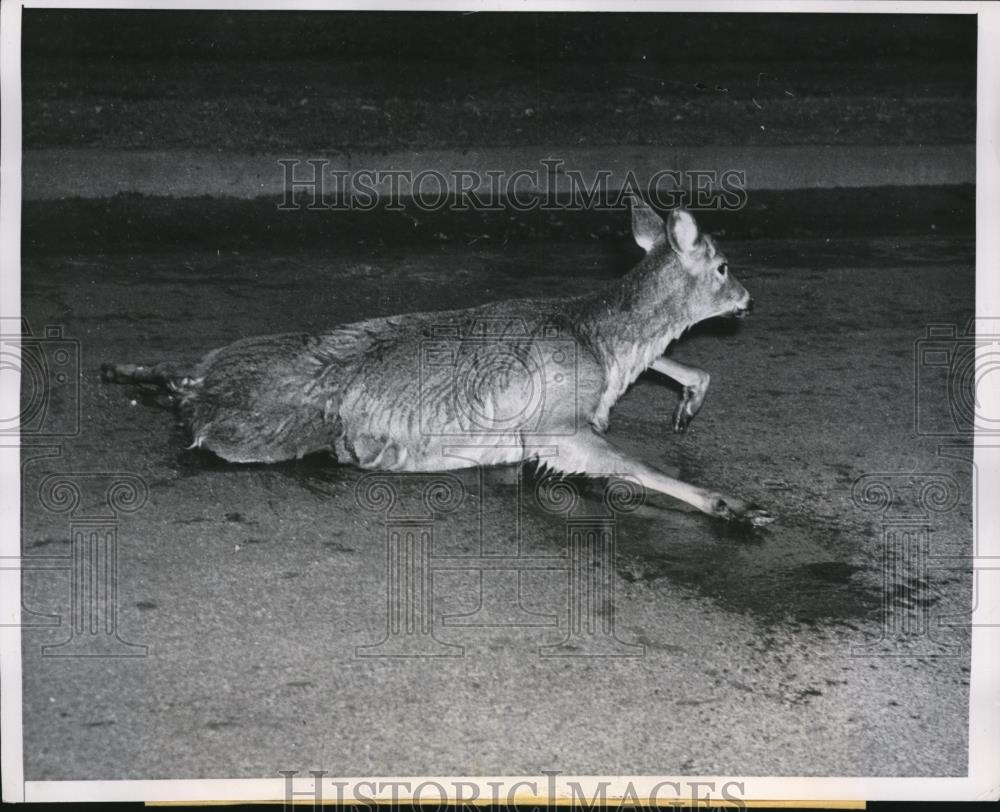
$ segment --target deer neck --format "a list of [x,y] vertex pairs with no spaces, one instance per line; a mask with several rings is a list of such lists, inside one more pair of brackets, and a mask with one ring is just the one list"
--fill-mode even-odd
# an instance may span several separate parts
[[587,299],[585,303],[580,326],[584,328],[593,343],[606,353],[622,358],[635,356],[635,364],[642,366],[633,374],[637,375],[665,351],[666,347],[697,320],[690,311],[691,296],[687,288],[693,284],[693,280],[678,268],[664,267],[663,257],[652,253],[622,278]]

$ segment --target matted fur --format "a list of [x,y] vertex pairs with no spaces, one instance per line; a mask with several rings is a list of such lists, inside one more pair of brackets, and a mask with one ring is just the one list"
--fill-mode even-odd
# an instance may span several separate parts
[[324,451],[361,468],[400,471],[433,471],[538,459],[541,445],[550,449],[544,464],[563,473],[630,474],[646,485],[689,502],[714,515],[760,523],[769,520],[765,512],[738,500],[674,480],[644,463],[628,458],[603,438],[613,406],[638,376],[651,365],[685,383],[685,394],[674,423],[681,430],[701,406],[708,374],[659,359],[669,344],[692,325],[710,317],[748,312],[751,296],[728,271],[725,257],[711,237],[701,234],[691,214],[675,209],[666,223],[642,201],[633,201],[633,234],[647,254],[627,275],[593,294],[575,297],[508,300],[461,310],[407,314],[344,325],[317,335],[295,333],[249,338],[212,351],[188,371],[168,363],[153,366],[105,365],[104,376],[110,381],[164,384],[174,392],[197,445],[233,462],[272,462]]

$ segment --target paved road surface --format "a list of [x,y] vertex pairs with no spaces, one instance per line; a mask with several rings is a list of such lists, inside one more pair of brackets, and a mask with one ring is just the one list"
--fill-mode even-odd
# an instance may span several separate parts
[[[567,635],[566,520],[533,502],[531,476],[519,497],[515,473],[459,474],[466,501],[435,526],[434,554],[460,566],[462,556],[518,551],[539,568],[521,573],[521,618],[512,617],[512,577],[434,565],[432,629],[454,658],[355,657],[387,634],[385,516],[359,508],[355,495],[362,473],[314,460],[280,466],[230,466],[192,450],[172,414],[140,390],[99,383],[101,361],[189,359],[240,336],[286,330],[314,330],[366,316],[464,305],[501,297],[587,291],[622,272],[637,252],[613,241],[433,242],[416,246],[330,243],[324,250],[69,252],[24,258],[24,313],[36,331],[56,323],[82,347],[81,434],[65,443],[60,457],[25,463],[24,555],[69,555],[69,518],[41,508],[35,489],[52,472],[132,472],[149,485],[148,503],[119,521],[119,630],[123,639],[148,646],[148,656],[119,660],[42,657],[40,647],[67,637],[65,628],[24,633],[25,765],[28,779],[276,776],[278,769],[325,769],[340,775],[575,773],[837,775],[960,775],[965,771],[968,682],[967,642],[959,631],[914,644],[919,657],[851,656],[880,638],[884,517],[852,502],[852,484],[865,473],[932,472],[953,476],[962,492],[957,507],[933,517],[933,553],[968,553],[971,545],[970,466],[936,454],[938,441],[913,434],[914,346],[931,322],[965,323],[975,299],[972,240],[928,235],[757,240],[727,243],[731,265],[760,305],[750,321],[696,328],[672,354],[712,372],[707,404],[685,437],[667,430],[677,392],[652,378],[641,378],[613,413],[611,437],[627,449],[698,483],[713,484],[766,504],[780,518],[757,536],[733,531],[659,496],[617,519],[617,547],[596,629],[614,607],[615,634],[629,657],[541,656],[538,649]],[[922,611],[959,611],[970,603],[970,582],[955,573],[920,574],[894,558],[892,622],[919,621]],[[35,612],[69,613],[67,574],[28,573],[24,603]],[[474,613],[481,597],[497,610],[495,628],[453,625],[457,616]],[[419,503],[419,479],[397,483],[401,511]],[[602,487],[581,485],[579,512],[600,510]],[[940,380],[920,404],[937,416],[948,414]],[[101,494],[90,489],[79,510],[94,508]]]

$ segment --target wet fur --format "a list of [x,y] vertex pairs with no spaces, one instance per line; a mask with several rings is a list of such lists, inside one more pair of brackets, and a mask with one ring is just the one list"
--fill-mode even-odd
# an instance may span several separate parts
[[[365,468],[398,471],[437,471],[473,465],[510,463],[535,458],[541,445],[556,444],[559,458],[545,463],[565,472],[611,473],[636,467],[591,432],[605,432],[612,407],[641,373],[663,354],[669,344],[696,322],[748,306],[748,292],[731,276],[715,275],[724,258],[712,238],[698,234],[691,215],[673,213],[668,224],[639,203],[633,210],[633,230],[646,255],[627,275],[589,296],[502,301],[456,311],[406,314],[348,324],[314,336],[298,333],[248,338],[210,352],[189,371],[164,364],[149,368],[106,365],[106,380],[163,383],[174,392],[192,433],[193,443],[233,462],[275,462],[326,450],[342,462]],[[659,483],[658,471],[642,468],[653,486],[720,514],[715,495],[682,483]],[[510,416],[541,391],[543,406],[520,423],[500,420],[486,432],[468,422],[466,404],[478,415]],[[534,378],[517,362],[503,366],[502,357],[547,357],[557,345],[576,357],[561,366],[546,365]],[[442,347],[446,356],[451,345],[468,364],[469,375],[458,382],[454,367],[427,365],[428,347]],[[576,378],[570,387],[559,375],[572,373]]]

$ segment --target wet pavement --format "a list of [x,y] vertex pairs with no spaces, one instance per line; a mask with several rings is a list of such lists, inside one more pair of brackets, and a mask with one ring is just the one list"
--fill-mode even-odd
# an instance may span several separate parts
[[[968,640],[960,627],[920,635],[921,624],[970,606],[970,579],[957,571],[924,571],[892,545],[893,515],[859,499],[859,479],[899,482],[907,495],[926,478],[955,483],[956,495],[943,512],[921,512],[932,555],[968,555],[972,544],[971,471],[967,461],[937,453],[943,440],[961,445],[969,436],[925,437],[914,429],[914,411],[947,417],[947,388],[927,386],[914,354],[930,323],[965,325],[974,308],[973,239],[927,233],[725,241],[732,269],[758,305],[751,320],[701,324],[671,350],[672,357],[712,372],[706,406],[683,436],[668,430],[678,391],[650,375],[641,378],[613,412],[610,437],[626,450],[691,480],[759,502],[779,517],[768,529],[749,531],[724,525],[655,494],[608,513],[604,484],[570,479],[571,510],[541,474],[513,469],[459,472],[446,480],[457,498],[435,517],[427,572],[429,612],[411,614],[419,644],[442,656],[386,657],[387,592],[394,580],[386,523],[421,520],[427,482],[419,477],[393,477],[394,513],[367,496],[364,473],[315,458],[273,466],[236,466],[195,450],[162,399],[142,388],[101,384],[101,362],[187,360],[242,336],[281,331],[317,331],[345,321],[406,311],[458,307],[498,298],[586,292],[622,273],[639,254],[623,239],[376,241],[333,239],[326,245],[100,251],[88,245],[27,255],[23,264],[23,312],[36,334],[54,324],[80,346],[80,386],[58,391],[56,406],[79,402],[80,430],[48,458],[29,444],[24,453],[24,555],[69,556],[72,516],[42,506],[38,490],[51,473],[134,474],[149,491],[141,509],[118,512],[118,634],[148,648],[144,656],[116,659],[43,657],[41,647],[67,638],[66,626],[24,632],[25,767],[28,779],[276,776],[279,769],[325,769],[341,775],[576,773],[782,775],[960,775],[966,771]],[[25,575],[25,606],[36,613],[69,613],[68,575],[60,570]],[[614,550],[579,541],[601,516]],[[78,511],[98,507],[102,485],[90,477]],[[919,632],[889,651],[901,627]]]

